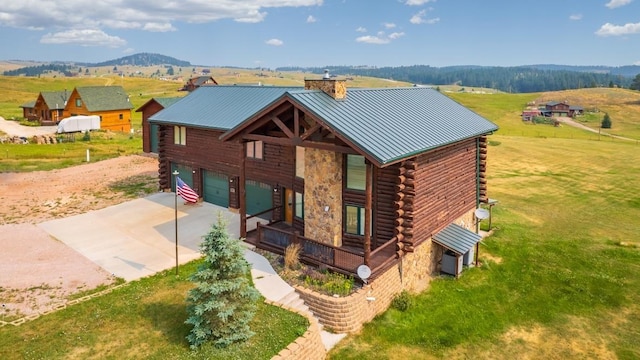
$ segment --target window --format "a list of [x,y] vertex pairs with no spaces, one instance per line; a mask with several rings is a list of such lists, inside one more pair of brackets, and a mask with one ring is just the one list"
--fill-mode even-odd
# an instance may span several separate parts
[[302,219],[304,218],[304,195],[300,193],[296,192],[295,195],[295,217]]
[[346,205],[346,226],[345,231],[350,234],[359,235],[364,235],[365,223],[365,210],[363,207],[351,205]]
[[346,173],[347,182],[346,186],[348,189],[361,190],[365,190],[366,184],[366,171],[365,160],[363,156],[357,155],[353,155],[347,154],[347,164]]
[[77,98],[75,102],[76,102],[76,107],[82,107],[82,100],[79,98]]
[[123,120],[123,114],[119,114],[119,119],[122,120]]
[[174,126],[174,144],[181,145],[186,145],[186,127],[182,126]]
[[249,158],[259,159],[263,159],[263,142],[261,141],[255,141],[251,142],[247,142],[247,152],[246,156]]
[[304,179],[305,161],[305,149],[306,148],[297,146],[296,148],[295,169],[295,176]]

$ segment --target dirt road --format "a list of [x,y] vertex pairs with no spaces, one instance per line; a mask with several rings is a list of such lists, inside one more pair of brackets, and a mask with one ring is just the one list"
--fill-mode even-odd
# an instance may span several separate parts
[[16,136],[30,138],[34,136],[46,135],[51,134],[55,134],[58,126],[39,126],[37,127],[23,126],[18,123],[14,121],[10,121],[6,120],[2,117],[0,117],[0,132],[4,132],[10,137]]

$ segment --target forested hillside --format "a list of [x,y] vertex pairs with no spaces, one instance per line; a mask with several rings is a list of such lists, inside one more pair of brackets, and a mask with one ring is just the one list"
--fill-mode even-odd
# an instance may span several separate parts
[[[632,81],[630,77],[603,72],[592,72],[542,69],[531,67],[491,67],[469,66],[455,66],[438,68],[425,65],[414,65],[416,66],[386,67],[377,68],[373,67],[332,66],[326,67],[332,75],[357,76],[366,76],[386,78],[418,84],[432,84],[436,85],[453,84],[470,87],[494,88],[502,91],[514,93],[523,93],[597,87],[617,87],[628,88]],[[288,67],[276,69],[282,71],[294,70],[299,71],[308,71],[321,74],[325,68],[300,68]]]

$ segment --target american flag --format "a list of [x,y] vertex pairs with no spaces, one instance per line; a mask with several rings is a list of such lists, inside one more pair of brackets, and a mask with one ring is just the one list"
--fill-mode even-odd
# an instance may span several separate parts
[[176,186],[177,194],[181,196],[184,200],[191,203],[195,203],[197,202],[199,198],[198,194],[185,183],[178,177],[176,177]]

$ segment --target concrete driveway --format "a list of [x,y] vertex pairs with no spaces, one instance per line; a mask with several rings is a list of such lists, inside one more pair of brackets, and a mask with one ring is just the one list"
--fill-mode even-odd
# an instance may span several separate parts
[[[79,215],[41,223],[37,225],[55,238],[74,249],[110,273],[129,281],[138,279],[175,266],[175,230],[174,193],[158,193],[147,197]],[[232,237],[237,238],[239,231],[239,215],[209,203],[187,204],[178,196],[178,263],[183,264],[199,257],[199,245],[202,240],[202,236],[209,232],[212,224],[216,222],[219,212],[227,220],[229,232]]]

